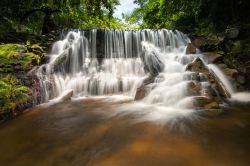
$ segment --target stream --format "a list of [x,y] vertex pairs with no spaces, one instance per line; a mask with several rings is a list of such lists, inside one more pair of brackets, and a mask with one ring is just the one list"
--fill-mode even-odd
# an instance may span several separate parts
[[[146,166],[157,165],[186,166],[248,166],[250,162],[250,113],[246,110],[230,110],[219,116],[213,118],[202,116],[197,112],[192,113],[193,118],[178,116],[169,120],[165,119],[165,123],[160,123],[145,121],[138,121],[138,114],[125,114],[121,113],[125,107],[129,111],[134,111],[130,104],[133,103],[130,98],[114,97],[89,97],[55,104],[38,106],[27,111],[19,117],[0,126],[0,164],[8,166],[25,166],[29,165],[40,166],[50,166],[54,165],[67,166],[85,165],[90,166]],[[167,111],[165,115],[169,115]]]

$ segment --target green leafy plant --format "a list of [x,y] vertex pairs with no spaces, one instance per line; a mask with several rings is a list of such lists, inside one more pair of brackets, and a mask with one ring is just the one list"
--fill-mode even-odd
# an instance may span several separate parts
[[30,100],[30,97],[31,91],[28,87],[21,85],[19,81],[14,75],[9,74],[0,79],[0,107],[0,112],[6,112],[12,111],[12,112],[17,109]]
[[[31,52],[27,52],[27,47],[23,46],[24,45],[12,44],[3,44],[1,45],[0,46],[0,72],[6,73],[15,71],[15,69],[20,70],[18,69],[24,70],[28,70],[32,68],[33,63],[38,64],[39,64],[41,60],[40,56],[35,54]],[[42,49],[35,45],[34,45],[29,46],[33,49]]]

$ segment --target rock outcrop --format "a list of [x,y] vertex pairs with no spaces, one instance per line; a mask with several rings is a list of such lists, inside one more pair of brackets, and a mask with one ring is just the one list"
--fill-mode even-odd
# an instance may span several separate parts
[[200,58],[196,58],[193,62],[188,65],[187,64],[186,70],[196,73],[192,75],[197,75],[196,79],[195,81],[191,81],[188,85],[188,95],[194,97],[192,97],[194,101],[193,106],[194,109],[197,109],[205,111],[208,110],[213,110],[208,113],[208,117],[209,116],[219,113],[223,113],[220,111],[216,111],[220,109],[219,105],[223,103],[224,101],[230,97],[230,94],[226,88],[214,72],[208,68],[205,64]]

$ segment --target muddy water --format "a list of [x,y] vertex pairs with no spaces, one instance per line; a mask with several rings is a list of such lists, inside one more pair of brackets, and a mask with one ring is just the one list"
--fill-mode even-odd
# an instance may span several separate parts
[[0,165],[3,166],[53,166],[57,165],[64,166],[154,166],[223,166],[248,166],[250,162],[250,112],[246,111],[231,111],[218,117],[208,118],[197,115],[197,118],[191,120],[187,119],[182,119],[171,125],[159,125],[153,122],[148,122],[134,123],[132,115],[120,116],[106,116],[121,105],[126,105],[126,101],[108,101],[101,99],[90,99],[71,101],[60,103],[50,106],[37,107],[28,111],[21,116],[0,126]]

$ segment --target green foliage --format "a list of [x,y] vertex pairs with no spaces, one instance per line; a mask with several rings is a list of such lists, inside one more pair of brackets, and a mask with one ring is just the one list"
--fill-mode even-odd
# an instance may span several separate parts
[[[40,56],[35,54],[31,52],[27,52],[27,48],[24,46],[16,44],[3,44],[1,45],[0,46],[0,72],[6,73],[10,72],[14,72],[16,70],[29,70],[32,66],[33,63],[38,64],[40,63]],[[35,45],[31,46],[29,47],[38,47]]]
[[132,13],[127,15],[123,15],[124,20],[126,21],[126,25],[132,26],[137,25],[136,27],[145,28],[157,29],[161,28],[174,29],[178,29],[182,31],[196,31],[197,33],[201,33],[209,31],[221,31],[225,29],[228,24],[233,24],[238,21],[249,22],[250,15],[249,12],[250,3],[246,0],[236,1],[238,0],[227,0],[229,1],[221,0],[177,0],[133,0],[138,6],[138,8],[134,9]]
[[14,75],[9,74],[0,78],[0,113],[3,112],[13,111],[24,104],[30,100],[30,97],[31,91],[28,87],[24,86],[21,85],[19,81]]
[[[7,19],[12,20],[13,26],[17,31],[21,31],[37,33],[41,33],[46,24],[53,23],[49,20],[53,20],[55,27],[59,26],[65,28],[119,28],[123,26],[118,19],[113,18],[113,14],[116,6],[119,4],[119,0],[55,0],[14,0],[10,4],[10,0],[1,0],[0,5],[0,19]],[[19,22],[19,25],[16,25],[16,22]]]
[[139,22],[141,28],[149,28],[154,29],[165,28],[172,29],[178,26],[179,28],[182,24],[180,23],[186,22],[185,27],[185,29],[187,25],[191,23],[193,25],[199,13],[199,0],[194,0],[190,1],[182,0],[178,1],[174,0],[136,0],[135,3],[137,3],[139,7],[134,10],[131,14],[127,15],[123,15],[123,17],[128,24],[130,23],[134,24]]

